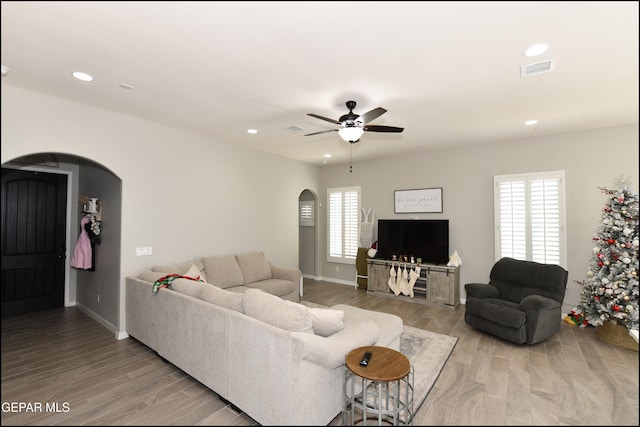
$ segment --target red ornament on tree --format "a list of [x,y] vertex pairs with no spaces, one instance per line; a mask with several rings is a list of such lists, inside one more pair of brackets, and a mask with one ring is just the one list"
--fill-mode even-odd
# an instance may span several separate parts
[[617,305],[615,305],[612,307],[614,311],[618,312],[620,311],[620,307]]
[[607,240],[607,242],[609,245],[613,245],[615,242],[615,240],[611,238]]

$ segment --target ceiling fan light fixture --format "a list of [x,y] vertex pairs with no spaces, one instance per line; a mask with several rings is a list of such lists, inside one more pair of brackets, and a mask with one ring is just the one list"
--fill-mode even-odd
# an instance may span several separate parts
[[341,138],[345,141],[350,143],[354,143],[358,141],[362,135],[364,131],[361,127],[352,126],[346,127],[341,128],[338,132]]

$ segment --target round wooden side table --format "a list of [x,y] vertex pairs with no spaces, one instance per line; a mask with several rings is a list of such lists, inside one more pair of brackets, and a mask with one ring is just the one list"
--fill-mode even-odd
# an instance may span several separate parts
[[[352,350],[345,359],[343,382],[343,406],[342,417],[343,425],[347,425],[347,417],[350,416],[350,425],[355,425],[355,410],[360,409],[362,417],[358,422],[367,425],[367,419],[377,419],[379,425],[385,423],[395,425],[413,425],[413,368],[405,355],[391,348],[376,346],[366,346]],[[366,367],[359,364],[365,352],[371,352],[371,357]]]

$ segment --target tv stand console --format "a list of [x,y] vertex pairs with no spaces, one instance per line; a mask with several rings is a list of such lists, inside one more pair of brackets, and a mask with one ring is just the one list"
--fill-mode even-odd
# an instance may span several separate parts
[[[460,282],[459,267],[452,267],[436,264],[420,264],[379,259],[367,259],[368,275],[368,281],[367,292],[382,296],[426,304],[439,304],[454,308],[460,303],[460,293],[459,286]],[[389,286],[390,271],[393,264],[398,275],[406,265],[407,273],[416,266],[420,267],[420,275],[413,286],[414,298],[403,294],[395,295]],[[397,266],[401,267],[399,272]]]

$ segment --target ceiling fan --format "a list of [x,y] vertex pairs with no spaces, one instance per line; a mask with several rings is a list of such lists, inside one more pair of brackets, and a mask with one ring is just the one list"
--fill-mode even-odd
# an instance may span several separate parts
[[362,115],[355,114],[353,111],[356,105],[356,101],[347,101],[345,106],[349,109],[349,113],[343,115],[337,120],[332,119],[308,112],[308,115],[319,119],[327,121],[340,126],[340,128],[327,130],[306,134],[308,136],[337,131],[343,140],[350,143],[354,143],[358,142],[360,138],[365,131],[374,132],[400,133],[405,129],[400,127],[376,125],[369,125],[368,123],[385,113],[387,110],[380,107],[374,109]]

